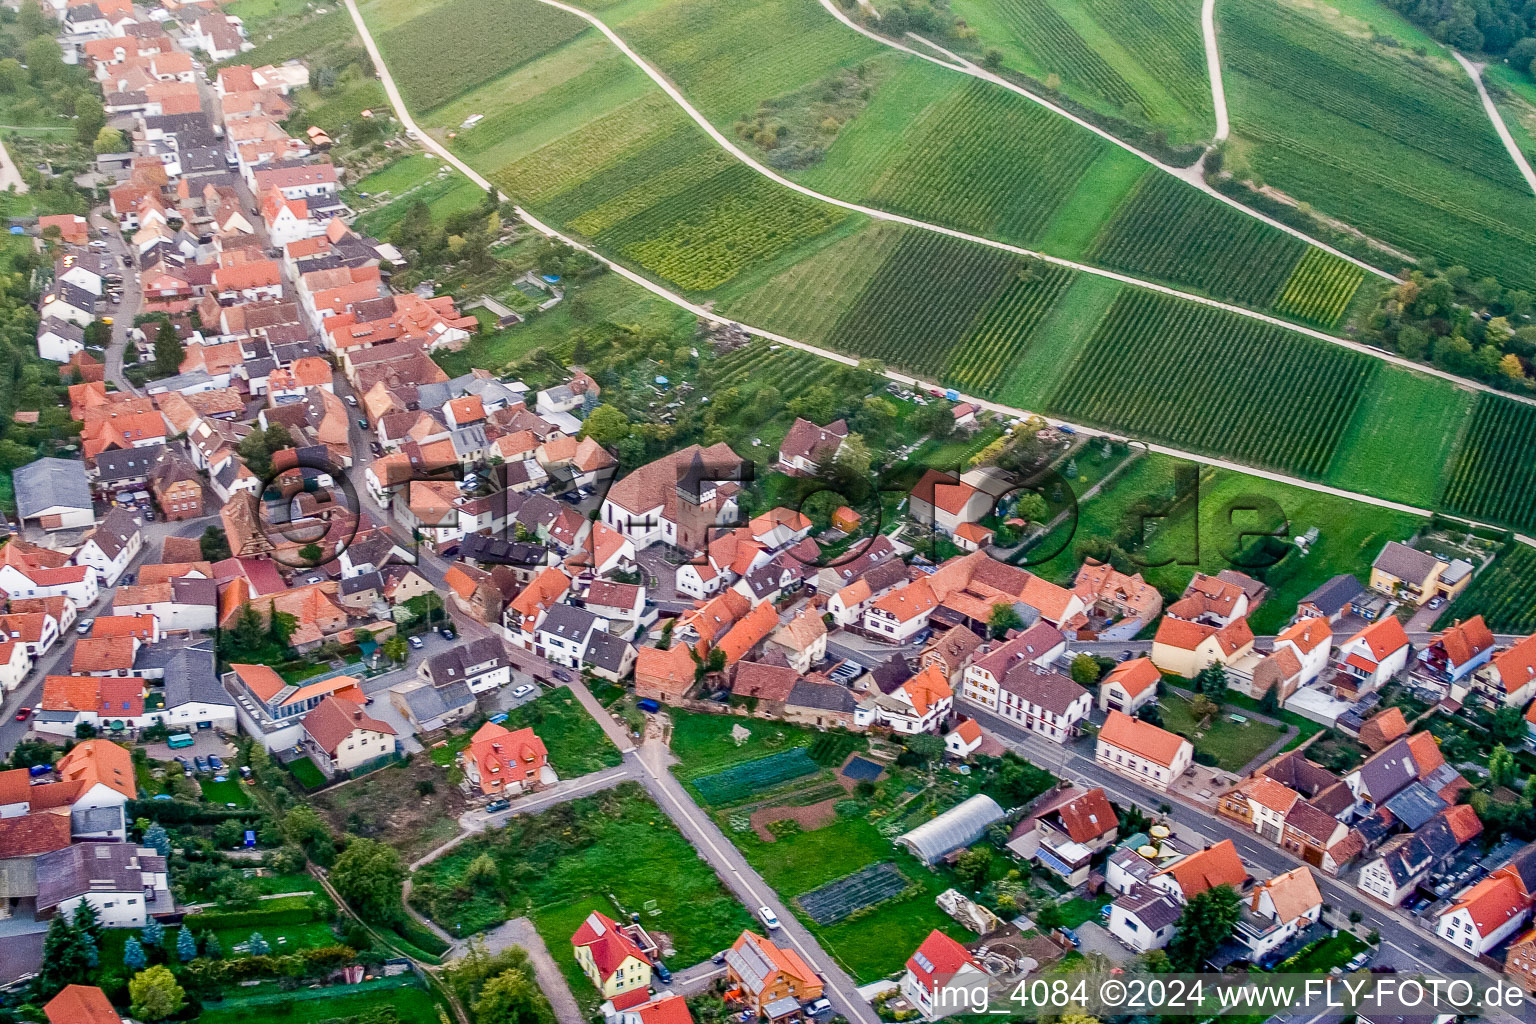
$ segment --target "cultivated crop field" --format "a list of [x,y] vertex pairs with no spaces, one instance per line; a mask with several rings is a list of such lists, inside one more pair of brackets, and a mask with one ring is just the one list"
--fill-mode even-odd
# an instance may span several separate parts
[[978,318],[975,329],[956,349],[943,375],[943,380],[976,393],[993,394],[1008,377],[1008,372],[1027,351],[1046,312],[1052,308],[1076,277],[1076,272],[1053,264],[1034,262],[1020,269]]
[[1043,80],[1050,75],[1059,77],[1061,90],[1074,99],[1102,112],[1166,127],[1179,139],[1206,138],[1212,129],[1211,102],[1199,32],[1199,0],[956,0],[952,7],[975,30],[982,45],[1001,47],[1007,64]]
[[1487,568],[1475,578],[1466,591],[1446,610],[1437,624],[1437,628],[1481,614],[1492,631],[1499,633],[1529,633],[1536,630],[1536,549],[1514,542]]
[[1011,254],[928,232],[914,231],[903,237],[888,260],[873,277],[859,299],[838,324],[828,342],[833,347],[856,355],[878,358],[891,365],[936,378],[947,366],[950,354],[967,332],[973,319],[1010,276],[1026,265]]
[[1216,297],[1263,309],[1271,305],[1308,246],[1299,239],[1283,233],[1216,200],[1168,174],[1149,174],[1144,177],[1132,197],[1123,205],[1091,254],[1092,261],[1123,272],[1185,284]]
[[803,389],[811,387],[825,377],[830,367],[828,361],[804,350],[787,346],[776,346],[762,339],[755,339],[749,344],[724,355],[715,361],[710,370],[711,386],[718,390],[749,385],[756,387],[774,387],[782,396],[793,396]]
[[1195,306],[1153,293],[1129,290],[1118,298],[1084,351],[1050,399],[1053,412],[1170,444],[1190,445],[1266,467],[1315,476],[1324,471],[1364,389],[1380,366],[1374,359],[1215,309]]
[[796,897],[795,901],[816,924],[824,926],[834,924],[847,918],[859,911],[899,895],[907,889],[910,883],[894,864],[882,861]]
[[541,3],[527,2],[516,4],[516,31],[496,31],[491,26],[508,24],[509,5],[503,0],[448,0],[379,35],[378,43],[406,100],[414,109],[428,110],[497,77],[574,37],[586,27],[579,19]]
[[1364,23],[1327,21],[1288,1],[1233,0],[1219,9],[1225,78],[1234,139],[1228,150],[1236,174],[1255,173],[1266,183],[1417,257],[1434,256],[1443,265],[1465,265],[1477,276],[1493,275],[1509,286],[1530,288],[1536,280],[1536,206],[1483,112],[1468,78],[1444,56],[1417,57],[1411,50],[1373,44]]
[[1343,316],[1365,276],[1364,270],[1317,248],[1309,248],[1288,279],[1274,308],[1278,313],[1327,328],[1335,327]]
[[840,317],[847,313],[872,275],[891,253],[906,228],[886,222],[874,222],[840,239],[741,295],[738,299],[721,304],[729,316],[754,326],[804,340],[825,339]]
[[[640,6],[618,20],[602,16],[628,44],[666,74],[712,122],[724,127],[755,109],[763,100],[793,92],[822,78],[835,69],[857,63],[883,52],[883,46],[842,26],[813,0],[663,0]],[[584,0],[578,6],[592,7]]]
[[1446,474],[1442,502],[1447,510],[1481,520],[1499,522],[1523,529],[1536,528],[1536,407],[1484,393],[1478,397],[1467,433]]
[[1021,97],[983,82],[971,82],[928,109],[906,135],[900,155],[886,169],[869,196],[870,203],[890,211],[1013,242],[1026,243],[1036,237],[1107,144],[1070,122]]

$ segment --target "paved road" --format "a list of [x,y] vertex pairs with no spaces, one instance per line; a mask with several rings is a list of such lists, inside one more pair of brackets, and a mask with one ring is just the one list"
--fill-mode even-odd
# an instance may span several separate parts
[[[1164,816],[1214,842],[1231,838],[1246,864],[1276,874],[1297,866],[1301,861],[1211,812],[1185,803],[1173,795],[1145,787],[1092,761],[1092,745],[1086,740],[1070,747],[1057,744],[986,712],[971,708],[967,710],[1007,747],[1059,776],[1101,787],[1121,804],[1134,804],[1155,817],[1161,804],[1171,805],[1172,812]],[[1347,912],[1359,909],[1367,924],[1380,931],[1384,948],[1403,964],[1445,973],[1466,973],[1472,969],[1495,977],[1483,966],[1464,959],[1404,916],[1366,899],[1348,882],[1314,872],[1321,890],[1332,906]]]
[[0,191],[12,189],[19,194],[28,192],[29,187],[23,178],[5,146],[0,141]]
[[108,207],[102,206],[92,210],[89,217],[90,224],[107,241],[107,251],[115,261],[123,279],[121,291],[122,301],[107,314],[113,317],[112,336],[106,355],[105,379],[121,391],[137,394],[138,390],[123,374],[128,335],[141,306],[142,294],[137,265],[123,266],[122,259],[129,254],[128,246],[114,222],[107,220],[103,213]]
[[1214,16],[1215,0],[1202,0],[1201,23],[1208,74],[1211,86],[1216,126],[1215,139],[1218,143],[1228,138],[1230,130]]
[[[548,237],[555,238],[601,262],[613,272],[665,300],[709,322],[719,324],[734,324],[754,335],[851,366],[860,362],[857,358],[723,317],[713,310],[697,305],[544,223],[519,207],[516,214],[528,225]],[[1241,473],[1311,491],[1342,497],[1377,507],[1428,517],[1432,511],[1202,454],[1161,445],[1060,419],[1042,417],[1052,424],[1069,426],[1085,437],[1101,437],[1137,444],[1146,450],[1192,462]],[[345,1],[395,112],[403,125],[418,135],[421,143],[483,188],[492,188],[491,182],[416,126],[354,0]],[[1017,418],[1040,414],[962,393],[961,399],[982,409]],[[932,391],[938,384],[887,369],[886,379]],[[1456,517],[1447,517],[1459,522],[1503,530],[1502,526]],[[1517,533],[1514,538],[1526,546],[1536,547],[1536,539]],[[1434,374],[1439,372],[1413,363],[1412,369]],[[1487,387],[1455,378],[1459,384],[1483,389]],[[1335,342],[1340,340],[1327,335],[1324,339]]]
[[1525,155],[1516,142],[1486,88],[1482,74],[1483,64],[1470,61],[1457,51],[1452,50],[1452,55],[1472,79],[1481,100],[1484,109],[1504,146],[1531,190],[1536,193],[1536,175]]

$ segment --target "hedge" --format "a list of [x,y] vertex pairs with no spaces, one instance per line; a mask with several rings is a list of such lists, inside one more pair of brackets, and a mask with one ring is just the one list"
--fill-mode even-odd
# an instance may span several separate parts
[[198,931],[249,927],[257,930],[263,926],[311,923],[330,909],[323,908],[307,897],[294,897],[295,903],[287,900],[263,901],[283,904],[274,908],[239,911],[207,911],[189,915],[182,924]]
[[257,808],[232,809],[223,807],[212,807],[204,804],[181,800],[157,801],[153,800],[145,801],[135,800],[127,803],[127,820],[132,821],[141,817],[167,825],[182,824],[214,824],[231,819],[255,821],[266,817],[265,812]]

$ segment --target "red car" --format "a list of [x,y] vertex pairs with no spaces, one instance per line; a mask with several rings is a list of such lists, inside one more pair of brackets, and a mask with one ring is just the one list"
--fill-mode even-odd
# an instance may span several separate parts
[[33,708],[23,707],[18,710],[15,716],[15,720],[19,722],[25,721],[32,715]]

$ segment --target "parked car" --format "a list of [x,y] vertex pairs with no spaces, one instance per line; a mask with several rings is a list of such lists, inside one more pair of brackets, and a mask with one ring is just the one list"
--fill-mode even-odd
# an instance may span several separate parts
[[536,687],[531,684],[521,684],[512,691],[511,696],[515,699],[521,699],[530,696],[536,692]]
[[717,964],[721,964],[725,962],[727,950],[722,950],[711,956],[711,962]]
[[29,707],[23,707],[18,709],[15,716],[15,720],[19,722],[24,722],[31,716],[33,709]]
[[657,713],[660,709],[660,705],[656,700],[649,698],[644,698],[636,702],[636,706],[640,711],[648,713]]
[[359,428],[366,431],[369,427],[368,421],[362,418],[358,418],[357,423]]
[[354,407],[358,406],[358,401],[355,396],[350,394],[345,396],[345,401],[347,405]]
[[186,774],[191,774],[193,770],[192,762],[185,755],[177,755],[172,759],[180,764]]
[[760,919],[768,930],[772,931],[780,928],[780,923],[774,912],[768,906],[762,906],[758,908],[757,913]]
[[555,669],[552,674],[555,678],[562,682],[569,683],[573,680],[570,674],[565,671],[560,669]]
[[94,623],[94,618],[88,618],[79,619],[76,628],[76,632],[78,636],[88,636]]
[[815,1000],[808,1005],[805,1009],[806,1014],[810,1016],[818,1016],[831,1011],[832,1007],[830,1002],[827,998],[823,997]]
[[486,813],[496,813],[510,808],[510,800],[503,798],[491,801],[485,806]]
[[666,965],[658,959],[654,963],[654,972],[656,976],[663,985],[671,983],[672,977],[672,973]]
[[1359,970],[1367,965],[1372,958],[1372,954],[1368,949],[1357,954],[1344,965],[1345,972],[1351,972]]
[[424,643],[421,637],[417,636],[412,636],[407,639],[409,644],[412,649],[420,650],[424,647]]
[[370,441],[369,446],[371,453],[376,457],[381,457],[383,454],[383,449],[381,444],[377,441]]
[[107,248],[107,243],[99,239],[92,240],[88,243],[90,248],[101,250]]
[[194,757],[194,763],[196,771],[200,774],[206,772],[207,768],[207,764],[203,757],[199,755]]
[[439,628],[438,632],[444,639],[452,641],[456,639],[456,633],[451,627],[445,626]]
[[254,784],[254,779],[253,772],[249,766],[240,766],[239,770],[242,780],[247,784]]
[[219,756],[211,754],[207,758],[207,762],[211,769],[218,772],[223,770],[224,764]]
[[53,770],[51,764],[38,764],[32,766],[28,769],[30,777],[35,778],[48,774]]

